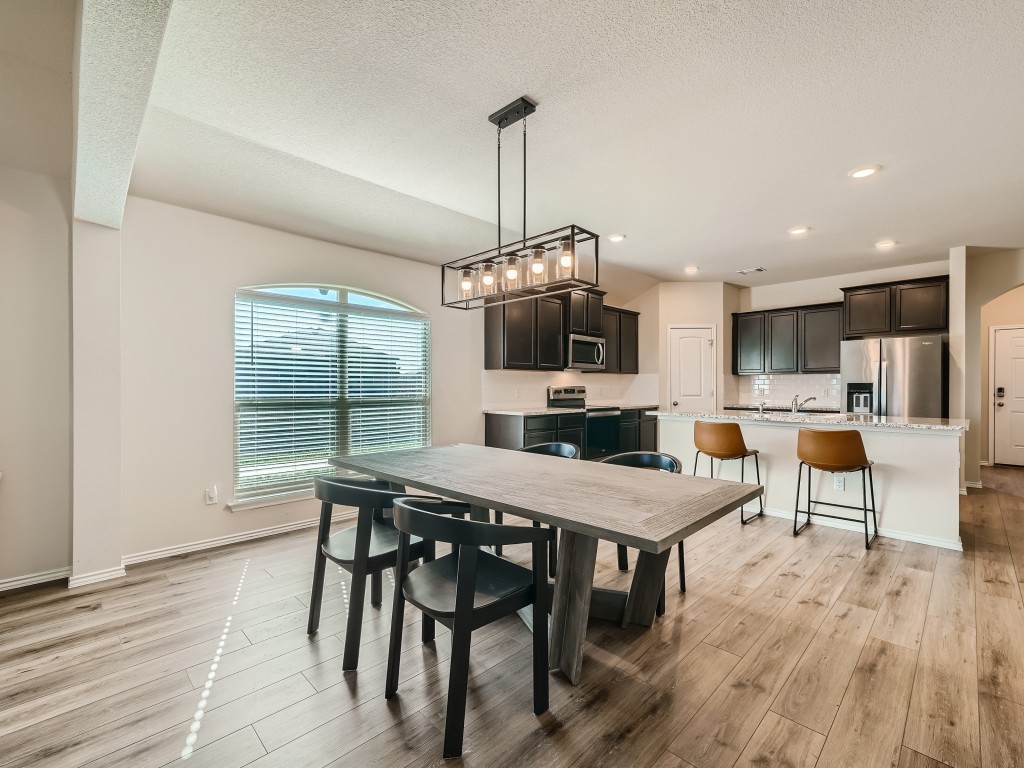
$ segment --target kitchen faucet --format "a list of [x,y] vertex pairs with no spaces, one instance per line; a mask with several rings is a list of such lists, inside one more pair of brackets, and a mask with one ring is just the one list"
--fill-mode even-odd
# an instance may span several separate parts
[[797,413],[803,406],[812,401],[816,400],[816,397],[811,397],[804,400],[798,403],[798,395],[795,395],[792,402],[792,413]]

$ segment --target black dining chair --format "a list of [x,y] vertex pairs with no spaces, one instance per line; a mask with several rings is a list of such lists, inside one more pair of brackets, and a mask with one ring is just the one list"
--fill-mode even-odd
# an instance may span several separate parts
[[[423,612],[424,632],[429,622],[431,637],[435,620],[452,630],[452,641],[443,758],[458,757],[462,752],[472,631],[533,604],[533,676],[534,714],[548,710],[548,590],[546,561],[547,547],[554,535],[550,529],[494,524],[463,519],[469,514],[470,505],[437,499],[405,498],[394,502],[394,521],[399,533],[394,603],[384,698],[391,699],[398,690],[405,603],[411,603]],[[413,540],[444,542],[452,544],[452,553],[410,569]],[[532,570],[492,554],[480,547],[532,543]]]
[[[670,472],[680,474],[683,467],[679,459],[667,453],[644,451],[636,451],[618,454],[603,459],[602,463]],[[680,587],[681,592],[686,592],[684,550],[683,541],[679,541],[678,546],[678,552]],[[625,545],[617,544],[618,566],[620,570],[628,570],[629,566],[627,549]]]
[[[517,450],[524,452],[563,458],[576,459],[581,457],[581,449],[573,443],[561,442],[547,442],[523,447]],[[549,548],[549,574],[554,577],[557,565],[557,528],[550,528],[555,534]],[[503,515],[501,511],[495,510],[495,523],[503,524]],[[495,554],[502,555],[502,549],[499,545],[495,550]],[[540,527],[541,523],[533,521],[534,527]]]
[[[396,565],[399,535],[392,520],[384,516],[384,510],[391,508],[395,498],[409,496],[403,487],[379,480],[357,480],[341,478],[319,477],[314,480],[315,497],[321,501],[321,508],[307,634],[313,635],[319,627],[326,563],[328,559],[352,574],[342,670],[357,669],[367,575],[371,580],[371,605],[379,608],[382,603],[382,573]],[[356,525],[330,534],[332,510],[334,504],[358,508]],[[411,558],[430,560],[434,555],[434,543],[412,538],[409,549]]]

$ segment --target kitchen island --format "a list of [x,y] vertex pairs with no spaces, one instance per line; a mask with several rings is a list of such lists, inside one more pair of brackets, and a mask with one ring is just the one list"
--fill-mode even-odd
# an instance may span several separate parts
[[[797,433],[801,427],[820,429],[855,429],[861,432],[868,457],[875,463],[873,468],[879,535],[957,550],[962,549],[959,533],[960,439],[970,423],[958,420],[813,413],[752,413],[732,410],[701,413],[648,412],[658,418],[660,450],[681,458],[686,472],[692,471],[696,452],[693,442],[694,421],[734,421],[740,424],[748,448],[758,450],[766,514],[793,518],[799,462],[796,456]],[[861,506],[861,486],[858,475],[814,472],[813,498],[857,506]],[[716,478],[740,480],[740,461],[715,462]],[[863,525],[812,516],[812,523],[863,531]],[[701,455],[697,474],[708,476],[710,458]],[[747,460],[746,482],[753,481],[753,461]],[[834,478],[845,478],[845,489],[834,488]]]

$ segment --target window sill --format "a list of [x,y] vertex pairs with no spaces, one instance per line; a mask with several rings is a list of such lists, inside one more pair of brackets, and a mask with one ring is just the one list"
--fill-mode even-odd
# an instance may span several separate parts
[[291,503],[298,501],[310,500],[315,498],[313,489],[287,494],[281,494],[238,501],[231,501],[226,504],[229,511],[236,512]]

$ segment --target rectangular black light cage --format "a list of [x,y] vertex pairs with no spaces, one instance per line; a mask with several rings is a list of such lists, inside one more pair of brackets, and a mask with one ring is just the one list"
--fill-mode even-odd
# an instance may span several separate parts
[[[575,290],[599,287],[599,235],[573,224],[497,247],[449,262],[441,266],[442,306],[468,310],[545,296],[567,293]],[[500,272],[503,260],[513,256],[520,256],[539,248],[545,249],[546,280],[542,283],[528,284],[528,263],[524,257],[519,279],[511,286],[504,281]],[[476,274],[487,265],[493,266],[498,273],[494,287],[483,293],[476,282],[472,291],[463,291],[461,285],[464,270],[474,270]],[[574,263],[572,274],[560,276],[557,264],[562,241],[567,239],[573,243]]]

